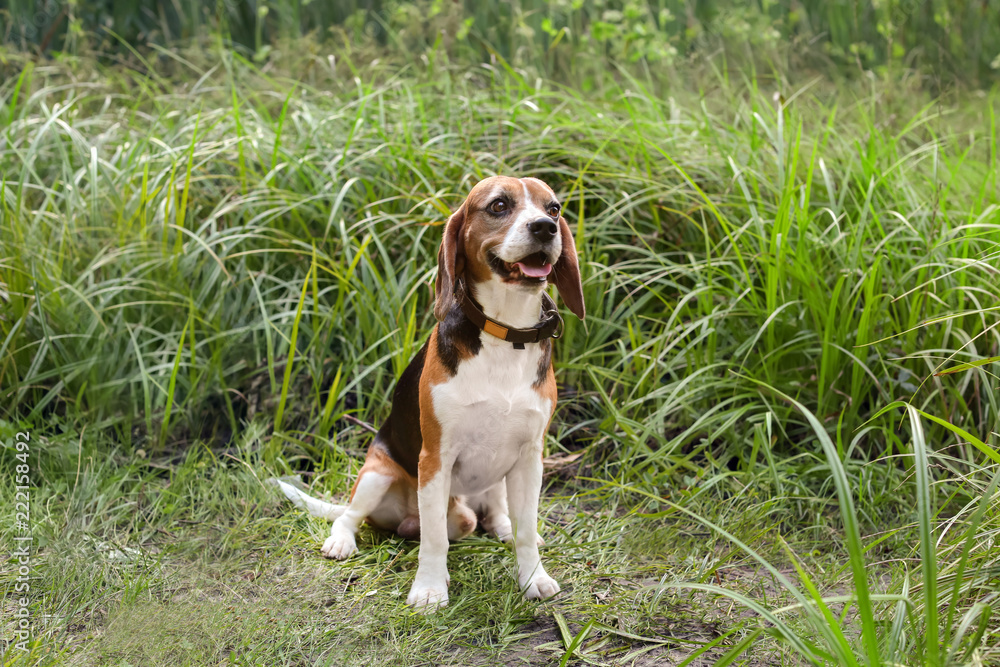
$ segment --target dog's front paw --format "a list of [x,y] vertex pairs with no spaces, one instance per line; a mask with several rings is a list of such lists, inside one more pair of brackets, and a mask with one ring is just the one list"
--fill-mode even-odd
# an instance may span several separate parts
[[328,558],[343,560],[347,558],[357,551],[356,541],[353,535],[349,533],[340,532],[336,532],[331,534],[325,541],[321,549],[322,555]]
[[542,574],[532,577],[529,581],[524,593],[526,599],[546,599],[551,597],[560,592],[560,588],[557,582],[546,574]]
[[448,600],[447,581],[441,581],[436,584],[428,585],[424,585],[419,582],[414,582],[407,599],[407,604],[418,610],[425,611],[433,611],[439,607],[447,606]]
[[496,536],[501,542],[506,543],[514,543],[514,536],[511,528],[509,522],[505,527],[501,527],[494,531]]
[[[504,543],[514,543],[515,538],[510,521],[505,518],[503,521],[497,521],[489,530],[494,533],[499,540]],[[545,542],[539,534],[536,539],[537,546],[544,546]]]

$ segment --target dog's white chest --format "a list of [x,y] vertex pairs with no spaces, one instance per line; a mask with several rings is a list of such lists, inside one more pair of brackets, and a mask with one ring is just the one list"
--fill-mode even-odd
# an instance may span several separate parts
[[480,493],[498,482],[510,471],[526,447],[540,453],[543,434],[551,414],[551,400],[542,397],[532,385],[538,380],[541,352],[538,345],[529,345],[523,350],[515,350],[509,343],[495,344],[491,341],[484,344],[478,355],[459,364],[456,375],[447,382],[433,387],[432,392],[435,413],[442,427],[442,459],[454,461],[452,477],[452,494]]

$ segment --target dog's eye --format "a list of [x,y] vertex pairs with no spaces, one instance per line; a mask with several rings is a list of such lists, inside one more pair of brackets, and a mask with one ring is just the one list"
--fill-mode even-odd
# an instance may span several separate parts
[[502,199],[498,199],[490,204],[489,210],[494,213],[502,213],[507,211],[508,207],[506,202]]
[[561,210],[560,206],[556,204],[551,204],[547,210],[548,214],[552,217],[558,217]]

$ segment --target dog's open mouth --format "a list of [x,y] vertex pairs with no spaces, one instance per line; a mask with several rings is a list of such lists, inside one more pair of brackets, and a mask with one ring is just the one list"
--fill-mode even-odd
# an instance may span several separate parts
[[489,253],[489,260],[492,270],[504,280],[531,283],[544,282],[553,269],[546,253],[540,251],[531,254],[515,262],[505,262],[492,253]]

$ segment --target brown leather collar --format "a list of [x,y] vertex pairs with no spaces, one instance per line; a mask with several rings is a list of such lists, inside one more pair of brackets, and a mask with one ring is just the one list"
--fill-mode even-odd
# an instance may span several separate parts
[[542,291],[542,312],[540,321],[531,327],[522,329],[516,329],[487,317],[478,303],[472,298],[463,281],[459,280],[456,284],[454,292],[456,300],[467,317],[480,329],[493,336],[512,343],[515,349],[524,349],[525,343],[536,343],[548,338],[558,339],[562,333],[563,321],[558,312],[556,304],[546,292]]

